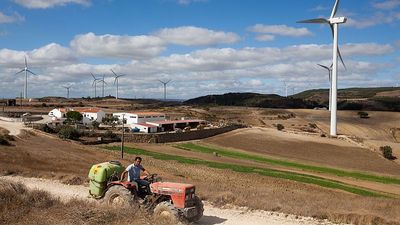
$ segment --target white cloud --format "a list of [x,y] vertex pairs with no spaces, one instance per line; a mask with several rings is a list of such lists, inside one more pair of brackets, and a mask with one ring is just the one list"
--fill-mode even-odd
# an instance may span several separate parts
[[268,34],[260,34],[256,36],[256,40],[261,41],[271,41],[275,39],[275,36]]
[[55,7],[60,6],[62,6],[73,3],[82,5],[86,6],[90,5],[91,1],[89,0],[14,0],[14,2],[18,4],[27,8],[38,9],[43,9]]
[[360,29],[374,26],[384,24],[390,24],[400,20],[400,13],[398,12],[385,13],[377,12],[379,13],[375,13],[372,17],[367,18],[355,19],[353,17],[349,17],[348,21],[344,25],[344,26],[355,27]]
[[97,35],[93,33],[88,33],[86,34],[78,35],[72,40],[70,44],[72,48],[79,54],[83,56],[99,57],[110,58],[119,58],[142,59],[154,57],[160,54],[165,48],[165,42],[159,38],[154,36],[128,36],[112,35],[108,34],[104,35]]
[[177,0],[177,3],[183,5],[188,5],[192,3],[203,2],[207,2],[207,0]]
[[286,25],[269,25],[257,24],[248,28],[249,31],[257,33],[261,33],[275,35],[286,36],[295,37],[308,36],[313,34],[306,28],[298,28],[290,27]]
[[191,26],[181,26],[183,27],[171,28],[165,28],[158,31],[154,34],[165,41],[169,43],[187,46],[210,46],[220,44],[231,44],[236,42],[240,39],[238,35],[234,33],[230,32],[215,31],[213,30]]
[[7,15],[1,12],[0,13],[0,24],[11,23],[13,23],[20,22],[25,20],[23,16],[22,16],[17,13],[12,14],[14,15]]
[[373,3],[373,6],[378,9],[385,10],[391,10],[399,6],[400,6],[400,0],[385,0],[381,2],[377,2]]

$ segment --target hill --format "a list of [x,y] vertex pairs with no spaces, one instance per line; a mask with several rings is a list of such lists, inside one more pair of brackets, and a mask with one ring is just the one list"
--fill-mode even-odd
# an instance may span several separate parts
[[[273,94],[245,93],[229,93],[221,95],[209,95],[196,98],[185,101],[184,104],[201,105],[241,106],[269,108],[305,108],[328,107],[329,101],[329,89],[312,89],[290,96],[287,98]],[[400,111],[400,88],[386,87],[381,87],[377,88],[358,88],[338,89],[338,110],[363,110],[386,111]]]

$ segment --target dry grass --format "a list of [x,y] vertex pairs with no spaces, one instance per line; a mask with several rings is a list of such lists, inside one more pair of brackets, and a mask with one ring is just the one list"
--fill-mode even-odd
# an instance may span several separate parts
[[47,193],[43,191],[33,190],[29,190],[22,184],[2,181],[0,184],[0,224],[19,224],[23,225],[28,224],[67,224],[75,225],[79,224],[92,225],[115,225],[147,225],[145,224],[165,225],[170,224],[169,221],[159,221],[141,210],[134,212],[131,208],[120,209],[103,206],[95,203],[90,203],[78,200],[72,200],[67,203],[63,203],[52,197]]

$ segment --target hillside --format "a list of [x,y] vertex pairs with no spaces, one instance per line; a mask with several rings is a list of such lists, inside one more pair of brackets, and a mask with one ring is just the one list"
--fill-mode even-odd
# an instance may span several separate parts
[[[329,89],[312,89],[290,96],[287,98],[277,95],[271,94],[245,93],[229,93],[221,95],[209,95],[187,100],[184,104],[203,105],[239,106],[270,108],[305,108],[328,107],[329,99]],[[338,89],[338,110],[363,110],[386,111],[400,111],[400,88],[386,87],[382,87],[378,88],[358,88]]]

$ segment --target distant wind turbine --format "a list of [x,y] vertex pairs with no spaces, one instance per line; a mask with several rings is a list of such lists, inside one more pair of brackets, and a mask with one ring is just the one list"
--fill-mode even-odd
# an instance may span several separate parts
[[26,56],[24,57],[25,61],[25,65],[24,69],[23,69],[15,74],[16,75],[20,73],[25,72],[25,76],[24,93],[24,99],[27,99],[27,95],[28,83],[28,72],[34,75],[36,75],[35,73],[28,69],[28,66]]
[[286,82],[284,81],[283,81],[285,88],[285,96],[287,99],[288,95],[288,86]]
[[63,89],[64,87],[67,91],[67,99],[69,99],[69,94],[70,88],[73,86],[63,86]]
[[166,101],[166,85],[172,80],[164,81],[159,80],[159,83],[160,81],[163,85],[164,87],[164,101]]
[[102,79],[98,79],[98,83],[100,83],[101,81],[102,85],[102,96],[104,99],[104,88],[105,84],[107,84],[105,81],[105,76],[104,74]]
[[338,30],[339,24],[343,24],[347,21],[347,17],[335,17],[339,4],[339,0],[336,0],[329,19],[324,18],[320,18],[301,21],[298,23],[312,23],[327,24],[330,26],[333,37],[333,60],[332,65],[333,63],[332,70],[332,98],[331,111],[330,132],[330,136],[337,136],[337,73],[338,55],[345,68],[343,60],[338,47]]
[[118,75],[111,69],[110,69],[113,74],[115,79],[114,80],[114,86],[116,83],[116,97],[114,98],[118,99],[118,90],[119,86],[118,81],[119,81],[119,77],[125,76],[124,74],[120,74]]
[[319,64],[317,64],[321,67],[327,70],[328,70],[328,77],[330,86],[329,89],[329,111],[331,111],[332,99],[332,81],[331,77],[332,69],[332,65],[329,67]]
[[93,78],[92,88],[94,85],[94,97],[97,98],[97,92],[96,94],[97,90],[97,83],[100,79],[95,77],[93,73],[91,73],[91,74]]

